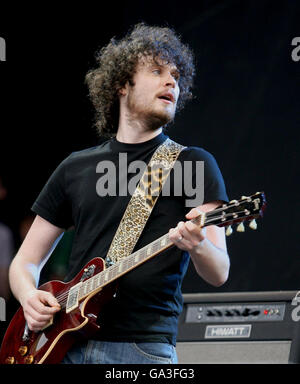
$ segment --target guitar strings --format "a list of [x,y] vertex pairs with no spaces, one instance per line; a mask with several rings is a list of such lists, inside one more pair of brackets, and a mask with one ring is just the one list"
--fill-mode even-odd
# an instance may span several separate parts
[[[69,294],[70,290],[68,290],[55,297],[58,301],[60,303],[65,303],[68,301],[66,300]],[[104,272],[108,272],[106,271],[110,270],[108,271],[113,272],[113,270],[117,269],[118,265],[116,264],[108,268],[103,271],[100,272],[92,277],[92,278],[96,278],[97,275],[98,277],[97,278],[101,280],[101,277],[98,276],[101,275],[101,273],[103,277],[104,276]],[[101,286],[100,284],[98,288]],[[109,279],[108,283],[110,281]]]
[[[117,261],[117,263],[111,266],[100,272],[91,278],[96,278],[97,275],[99,280],[103,282],[104,274],[108,272],[109,273],[113,274],[119,267],[120,266],[120,262],[118,263]],[[56,295],[56,299],[60,302],[63,302],[67,298],[69,294],[69,290],[68,290],[57,296]],[[130,266],[130,262],[133,263],[133,260],[136,255],[136,252],[126,258],[121,260],[121,262],[127,262],[127,268],[129,264]],[[158,244],[161,239],[162,238],[160,238],[156,240],[156,244]],[[169,241],[168,234],[161,236],[167,238]],[[111,281],[115,279],[111,279],[106,282],[107,283]],[[99,286],[96,288],[100,288],[101,286],[98,281]]]
[[[94,278],[97,276],[98,276],[98,279],[103,280],[104,274],[108,272],[109,270],[109,273],[112,273],[119,268],[120,263],[117,263],[113,265],[100,272],[96,275],[92,277]],[[68,290],[63,293],[55,297],[59,301],[64,299],[69,295],[69,291]],[[125,259],[127,263],[128,265],[131,260],[132,263],[132,261],[136,255],[135,253],[128,256],[128,258],[121,260],[122,263]],[[165,235],[162,237],[166,236],[168,239],[168,235],[169,234]],[[157,239],[157,245],[158,243],[160,239]],[[101,285],[101,284],[97,287],[99,288]],[[100,275],[102,275],[102,278],[99,276]],[[110,281],[109,279],[108,283]]]

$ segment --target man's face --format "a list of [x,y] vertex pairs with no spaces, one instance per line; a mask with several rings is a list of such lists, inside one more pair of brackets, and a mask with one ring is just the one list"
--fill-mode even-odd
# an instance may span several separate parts
[[145,57],[139,61],[132,81],[133,85],[126,84],[125,91],[126,100],[125,105],[127,115],[130,119],[143,121],[150,129],[156,129],[173,120],[175,115],[177,102],[180,90],[178,85],[179,77],[179,72],[174,64],[167,64],[157,58],[156,62],[151,58]]

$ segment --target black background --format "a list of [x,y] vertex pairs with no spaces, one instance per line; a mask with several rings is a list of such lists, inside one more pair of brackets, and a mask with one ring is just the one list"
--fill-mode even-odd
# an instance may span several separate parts
[[298,1],[228,1],[206,0],[193,3],[171,1],[157,2],[128,2],[108,4],[93,2],[82,2],[63,7],[60,5],[42,6],[24,5],[0,9],[0,36],[6,39],[7,61],[0,63],[0,129],[1,157],[0,170],[7,183],[9,196],[5,205],[1,204],[3,219],[16,231],[20,220],[30,212],[30,207],[55,167],[71,152],[95,145],[99,142],[92,124],[93,112],[84,83],[85,73],[95,65],[94,54],[96,50],[109,42],[110,37],[122,37],[133,24],[143,21],[149,24],[172,26],[192,48],[196,54],[197,75],[194,92],[197,97],[177,117],[174,125],[167,131],[170,137],[183,144],[203,147],[214,155],[222,171],[230,199],[264,190],[268,203],[264,218],[259,220],[257,232],[248,229],[242,234],[235,233],[227,240],[231,262],[231,271],[228,281],[220,288],[211,287],[198,277],[191,266],[185,279],[183,292],[298,290],[300,285],[299,208],[299,162],[298,158],[300,117],[299,110],[300,61],[292,61],[292,39],[300,34],[299,20],[300,8]]

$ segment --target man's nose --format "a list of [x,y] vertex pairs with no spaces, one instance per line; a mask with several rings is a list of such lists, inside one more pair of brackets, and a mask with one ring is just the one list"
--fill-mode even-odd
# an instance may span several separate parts
[[175,88],[176,84],[176,80],[175,79],[171,73],[168,73],[165,80],[165,85],[168,86],[172,86],[170,87]]

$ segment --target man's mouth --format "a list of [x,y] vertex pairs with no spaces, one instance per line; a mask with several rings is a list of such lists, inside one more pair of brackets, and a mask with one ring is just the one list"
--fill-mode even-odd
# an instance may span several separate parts
[[164,102],[168,104],[172,104],[175,100],[175,99],[172,93],[168,92],[164,93],[158,96],[158,98],[162,100]]

